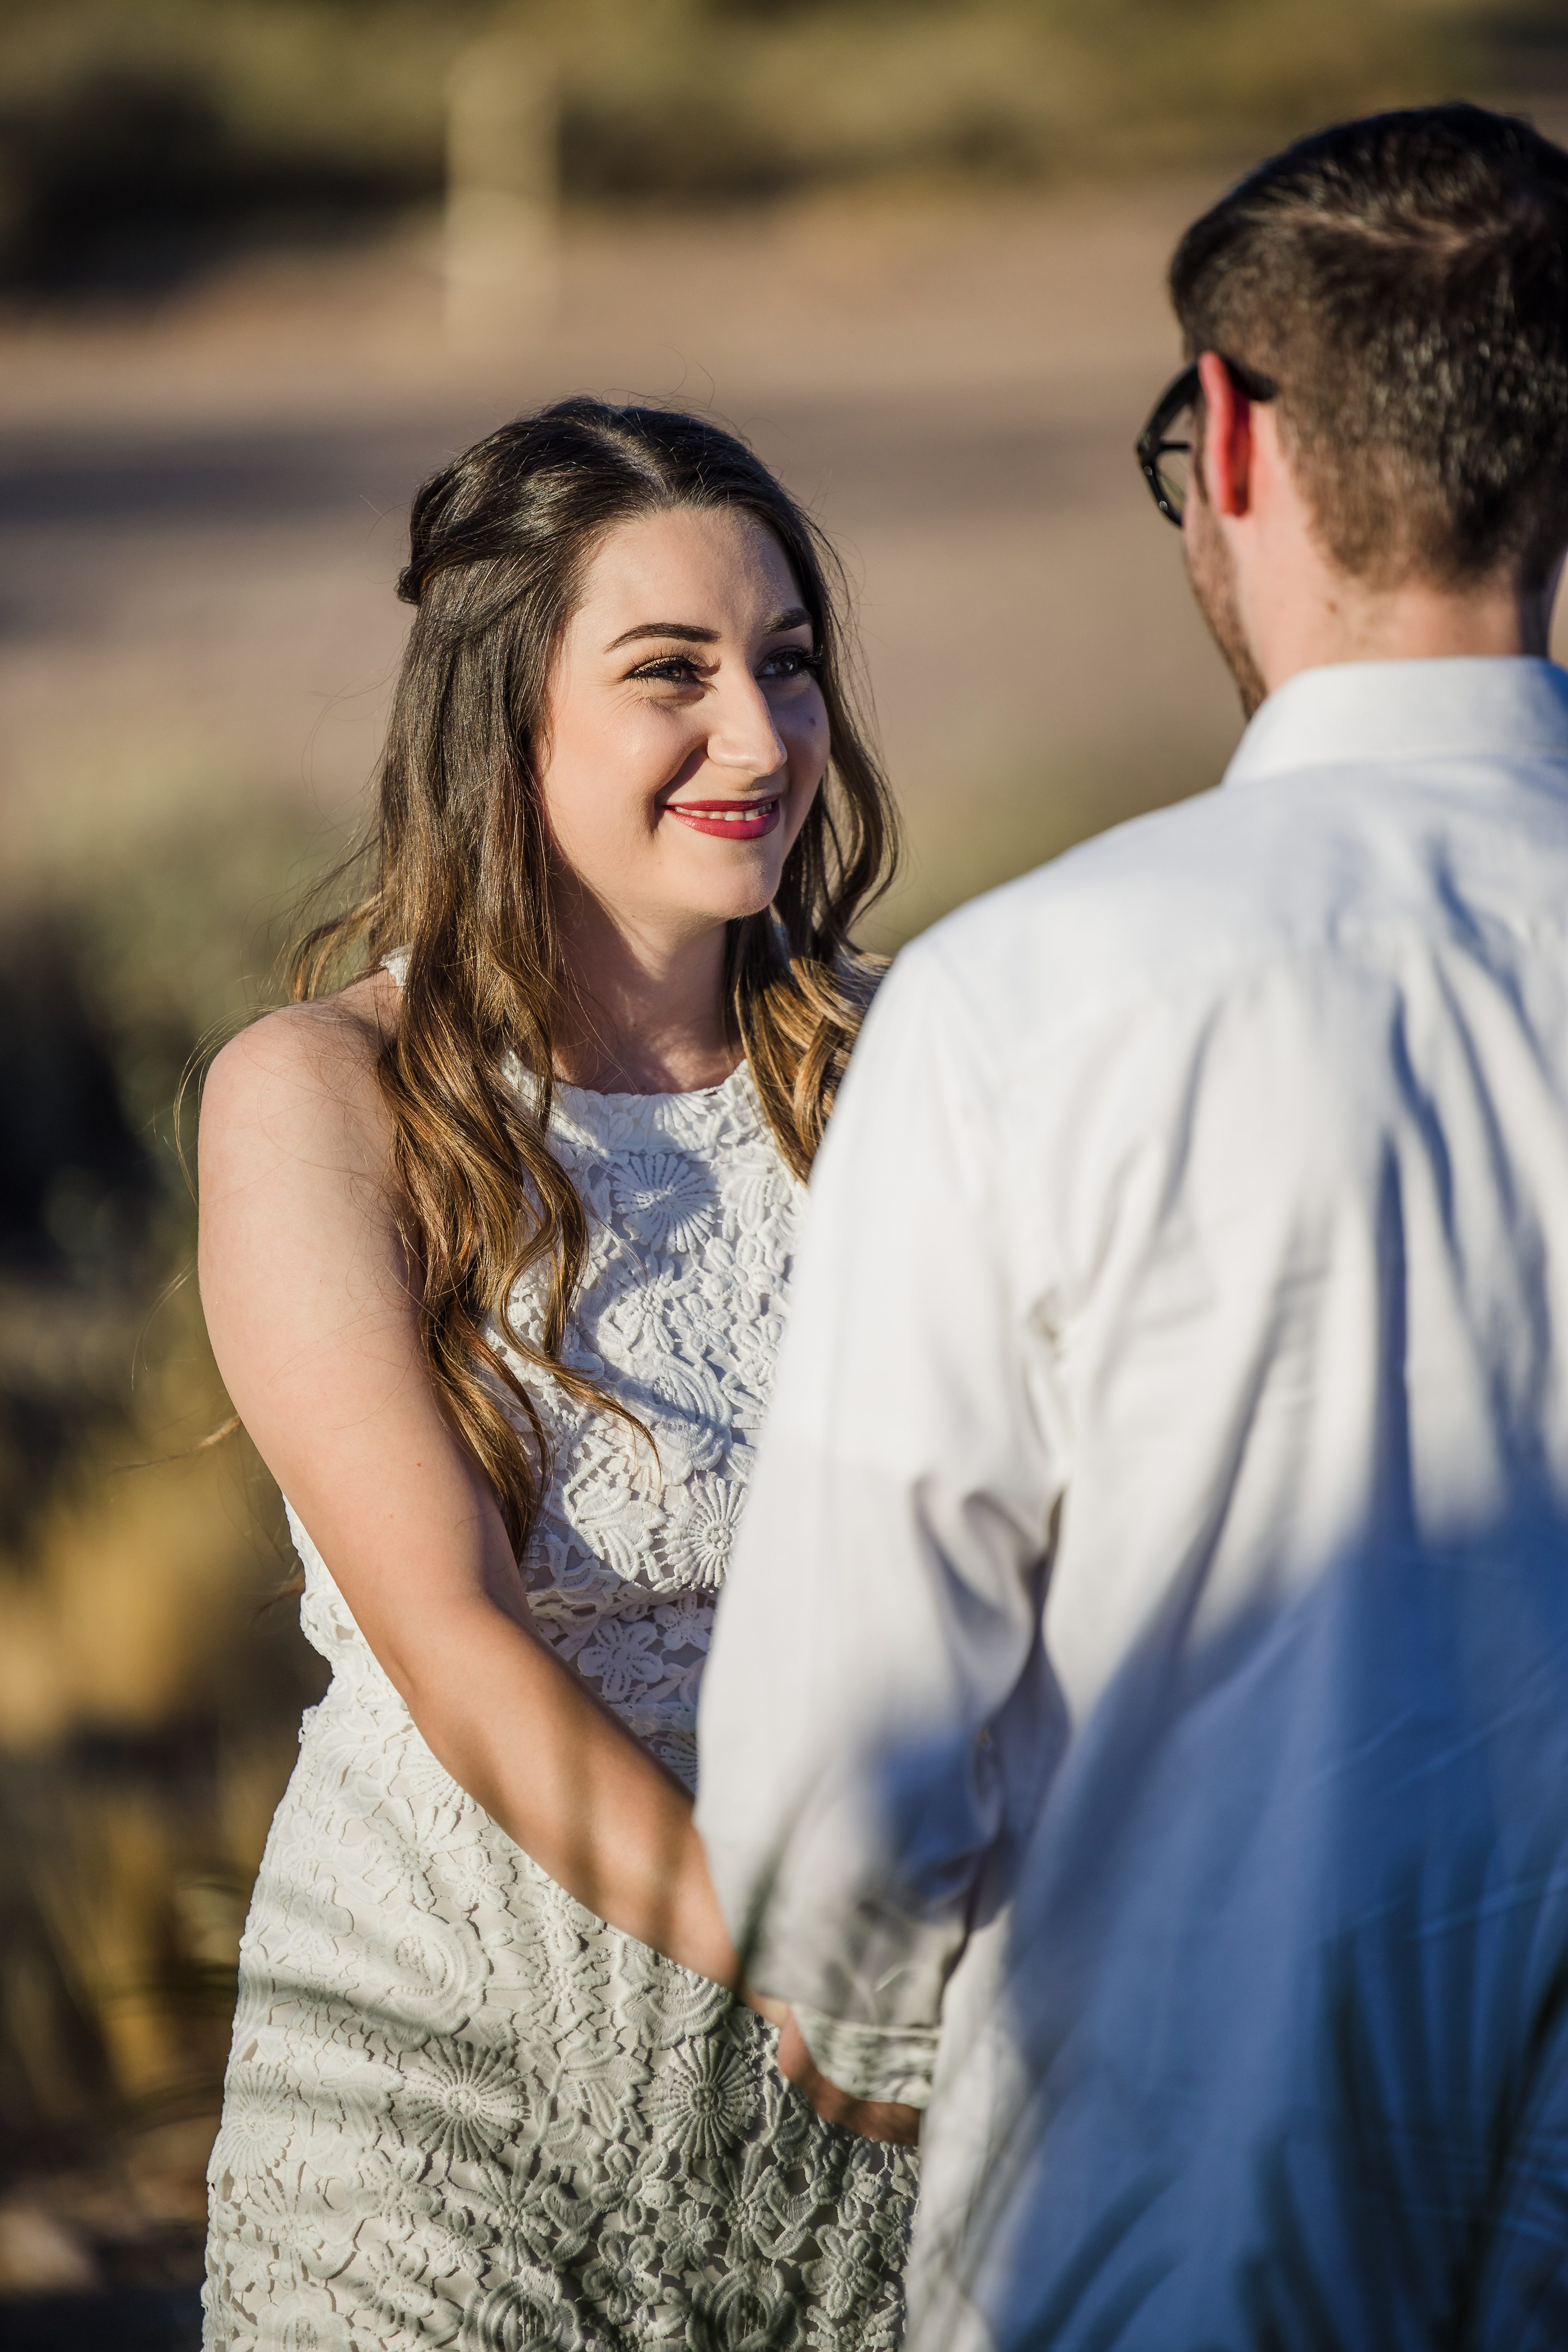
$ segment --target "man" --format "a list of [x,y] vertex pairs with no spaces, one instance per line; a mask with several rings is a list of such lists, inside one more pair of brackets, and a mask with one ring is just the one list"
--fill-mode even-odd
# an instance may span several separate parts
[[795,2004],[795,2070],[826,2112],[888,2132],[931,2092],[910,2306],[912,2345],[1201,2351],[1568,2344],[1568,677],[1545,659],[1549,614],[1568,535],[1568,158],[1521,123],[1456,104],[1331,129],[1261,167],[1186,234],[1171,273],[1188,361],[1140,449],[1251,721],[1220,790],[1119,829],[949,919],[901,957],[874,1011],[818,1165],[777,1398],[704,1689],[699,1822],[752,1981]]

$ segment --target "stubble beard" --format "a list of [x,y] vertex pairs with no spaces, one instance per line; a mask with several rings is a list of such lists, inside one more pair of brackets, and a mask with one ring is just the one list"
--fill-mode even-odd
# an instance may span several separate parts
[[1184,534],[1187,569],[1195,601],[1237,686],[1246,719],[1249,720],[1268,695],[1268,688],[1255,659],[1241,619],[1232,552],[1195,481]]

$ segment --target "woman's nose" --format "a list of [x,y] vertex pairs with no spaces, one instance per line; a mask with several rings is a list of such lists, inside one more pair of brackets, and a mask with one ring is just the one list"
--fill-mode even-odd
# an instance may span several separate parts
[[787,751],[779,735],[766,698],[756,680],[748,676],[721,684],[707,747],[710,761],[755,778],[771,777],[787,763]]

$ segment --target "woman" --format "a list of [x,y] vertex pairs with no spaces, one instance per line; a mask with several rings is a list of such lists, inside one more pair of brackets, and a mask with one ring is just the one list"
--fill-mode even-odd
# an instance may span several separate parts
[[255,1024],[217,1058],[203,1105],[201,1285],[214,1345],[236,1406],[289,1499],[310,1638],[334,1666],[270,1836],[242,1950],[240,2002],[211,2184],[207,2346],[286,2352],[369,2352],[369,2347],[887,2347],[895,2341],[912,2159],[820,2122],[777,2074],[773,2028],[727,1990],[741,1976],[690,1822],[696,1685],[778,1341],[800,1192],[871,983],[849,926],[890,870],[886,789],[846,707],[837,619],[811,526],[744,446],[693,417],[574,399],[500,430],[423,487],[400,592],[416,609],[385,751],[370,895],[300,950],[296,1004]]

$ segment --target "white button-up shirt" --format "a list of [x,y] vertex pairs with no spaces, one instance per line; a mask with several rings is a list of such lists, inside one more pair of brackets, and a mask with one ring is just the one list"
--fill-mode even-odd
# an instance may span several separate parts
[[[1473,2114],[1529,2073],[1534,1970],[1567,1957],[1568,1677],[1568,675],[1543,661],[1460,659],[1320,668],[1290,680],[1255,716],[1219,790],[1118,829],[952,916],[901,955],[869,1018],[815,1174],[778,1386],[700,1703],[699,1826],[753,1981],[795,2001],[819,2063],[851,2089],[923,2101],[941,2024],[915,2286],[915,2341],[1188,2346],[1257,2341],[1239,2319],[1285,2198],[1344,2343],[1404,2343],[1375,2299],[1334,2305],[1363,2254],[1344,2239],[1343,2150],[1353,2140],[1447,2151],[1409,2192],[1450,2234],[1475,2227],[1463,2184],[1496,2160]],[[1426,1979],[1457,1917],[1531,1921],[1529,1954],[1485,1996],[1454,1962],[1450,2023],[1482,2052],[1447,2107],[1430,2078],[1451,2062]],[[1329,2020],[1372,2053],[1353,2097]]]

